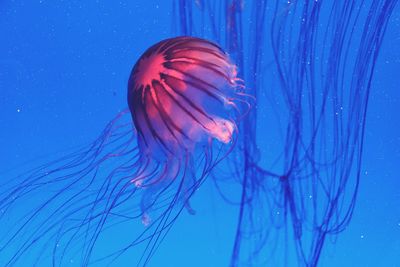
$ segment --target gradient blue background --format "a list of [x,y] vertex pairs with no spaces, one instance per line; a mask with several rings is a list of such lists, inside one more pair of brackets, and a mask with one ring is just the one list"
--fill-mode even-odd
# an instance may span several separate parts
[[[117,112],[126,107],[126,85],[131,68],[142,52],[150,45],[173,34],[170,1],[61,1],[18,1],[2,0],[0,6],[0,180],[5,181],[14,175],[63,154],[77,146],[94,140],[106,124]],[[357,205],[351,225],[337,239],[328,241],[322,256],[320,266],[400,266],[400,41],[400,7],[397,6],[389,24],[376,68],[368,110],[361,184]],[[183,214],[165,240],[149,266],[228,266],[235,228],[237,210],[223,203],[213,188],[207,182],[193,198],[193,206],[198,213],[194,216]],[[129,258],[117,266],[130,266]],[[70,266],[79,266],[72,261]]]

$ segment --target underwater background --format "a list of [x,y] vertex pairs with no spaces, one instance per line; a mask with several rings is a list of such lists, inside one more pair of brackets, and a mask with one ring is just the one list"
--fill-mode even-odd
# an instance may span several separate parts
[[[0,178],[1,184],[34,167],[59,157],[79,146],[93,141],[116,114],[126,108],[127,81],[134,63],[147,48],[158,41],[181,34],[176,16],[183,1],[44,1],[5,1],[0,1]],[[327,237],[317,266],[400,266],[400,106],[400,8],[397,4],[391,14],[375,66],[367,110],[360,181],[355,209],[350,222],[344,231],[337,235]],[[182,213],[146,266],[229,266],[231,258],[237,224],[238,208],[225,202],[212,182],[207,180],[191,198],[191,204],[197,214]],[[141,252],[133,248],[110,266],[135,266]],[[244,264],[239,266],[303,266],[297,262],[297,255],[289,253],[285,262]],[[115,229],[120,234],[129,236],[130,228],[143,229],[142,223],[138,220],[128,226]],[[118,235],[110,233],[100,245],[107,247],[108,243],[118,244]],[[257,75],[273,75],[273,67],[267,67]],[[241,190],[233,186],[228,193],[238,197]],[[35,259],[26,258],[23,264],[14,266],[31,266]],[[79,259],[70,258],[68,266],[79,266]],[[271,250],[284,250],[284,245],[276,245]],[[270,43],[266,35],[263,45],[267,47]],[[4,260],[4,254],[0,253],[0,266]],[[353,33],[356,37],[362,33],[355,29]],[[193,1],[194,8],[203,1]],[[260,131],[270,128],[263,124]],[[99,263],[92,266],[108,266]],[[268,242],[263,249],[269,250]],[[248,1],[243,1],[245,10]],[[365,7],[371,1],[364,1]],[[272,149],[267,154],[275,154]]]

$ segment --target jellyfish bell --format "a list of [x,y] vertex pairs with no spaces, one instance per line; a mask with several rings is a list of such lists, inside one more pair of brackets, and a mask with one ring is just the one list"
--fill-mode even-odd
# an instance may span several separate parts
[[211,138],[227,144],[232,141],[233,135],[237,128],[233,112],[236,108],[235,99],[237,99],[238,79],[235,65],[231,63],[227,55],[216,45],[206,40],[192,37],[178,37],[159,42],[150,48],[143,54],[134,67],[129,80],[128,91],[128,102],[136,128],[139,132],[138,141],[144,155],[150,155],[154,159],[160,160],[171,157],[178,158],[186,157],[188,153],[193,153],[195,147],[206,144]]
[[[176,37],[159,42],[150,48],[141,56],[131,72],[128,84],[128,109],[121,112],[107,125],[96,141],[81,150],[39,167],[0,188],[0,224],[9,230],[0,232],[0,255],[0,265],[9,266],[26,261],[25,255],[34,256],[36,265],[50,263],[60,265],[67,262],[69,258],[80,254],[81,266],[86,266],[93,262],[113,260],[130,248],[146,243],[144,251],[139,260],[144,266],[183,209],[195,213],[188,201],[218,163],[224,159],[233,149],[238,131],[237,124],[248,106],[243,83],[237,76],[236,67],[225,52],[215,44],[207,40],[191,37]],[[96,254],[96,243],[112,227],[136,219],[140,220],[147,227],[138,229],[139,233],[131,240],[121,241],[127,237],[122,235],[116,248],[107,242],[108,253]],[[17,214],[12,212],[14,207],[24,207],[23,211]]]

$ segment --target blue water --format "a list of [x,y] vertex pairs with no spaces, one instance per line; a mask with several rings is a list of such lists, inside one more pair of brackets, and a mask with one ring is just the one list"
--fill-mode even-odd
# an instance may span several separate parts
[[[27,170],[61,156],[79,146],[90,142],[95,139],[109,120],[127,106],[126,99],[127,81],[132,67],[143,51],[156,42],[176,34],[172,20],[172,4],[168,1],[35,1],[5,1],[0,2],[0,164],[0,182],[6,181]],[[351,222],[345,231],[333,238],[328,238],[322,253],[319,266],[400,266],[400,184],[398,171],[400,163],[400,75],[400,8],[398,4],[391,17],[376,65],[369,102],[366,122],[361,181],[356,207]],[[212,183],[206,182],[192,199],[192,205],[196,212],[194,216],[183,212],[147,266],[228,266],[232,252],[238,209],[223,202]],[[135,266],[139,254],[134,251],[122,257],[112,266]],[[115,230],[129,236],[129,227]],[[78,259],[70,259],[70,266],[79,266]],[[131,227],[144,228],[139,221],[131,223]],[[119,242],[116,238],[109,236],[109,242]],[[289,262],[296,262],[294,257]]]

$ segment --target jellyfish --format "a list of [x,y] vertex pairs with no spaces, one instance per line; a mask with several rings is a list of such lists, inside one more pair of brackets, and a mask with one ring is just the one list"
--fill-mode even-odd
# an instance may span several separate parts
[[[182,211],[195,212],[189,201],[194,192],[198,189],[216,165],[229,155],[237,140],[239,122],[249,107],[243,81],[237,77],[237,69],[227,54],[215,43],[199,38],[183,36],[164,40],[152,46],[138,59],[129,77],[127,98],[129,108],[122,111],[107,125],[97,140],[88,146],[38,167],[1,186],[0,201],[0,223],[6,231],[1,233],[0,244],[0,265],[7,266],[32,262],[36,265],[63,265],[74,261],[83,266],[108,260],[112,262],[131,248],[142,245],[144,251],[138,260],[138,265],[146,265],[157,247]],[[113,232],[116,226],[120,229],[139,220],[143,224],[134,238],[127,234],[112,242],[104,238],[104,232]],[[107,242],[109,251],[96,251],[98,242]]]
[[230,266],[317,266],[323,256],[323,249],[349,226],[354,210],[359,186],[369,93],[372,88],[375,66],[389,20],[397,0],[345,1],[262,1],[229,0],[225,1],[174,1],[176,31],[182,34],[206,37],[220,43],[236,61],[239,67],[238,76],[246,80],[246,86],[256,101],[253,108],[239,126],[240,135],[232,155],[226,159],[232,162],[228,177],[234,183],[239,183],[243,189],[239,197],[224,190],[220,177],[213,176],[213,180],[221,195],[221,199],[238,207],[237,225],[232,246]]

